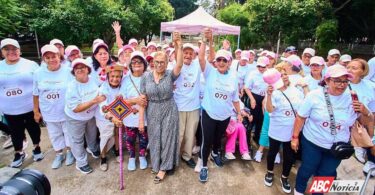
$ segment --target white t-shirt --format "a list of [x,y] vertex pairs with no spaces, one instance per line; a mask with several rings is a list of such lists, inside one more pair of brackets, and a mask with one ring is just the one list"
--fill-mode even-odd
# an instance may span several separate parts
[[375,82],[375,57],[371,58],[368,62],[369,68],[369,72],[367,76],[364,78],[370,80],[370,81]]
[[[280,90],[275,90],[272,94],[271,99],[274,109],[272,113],[269,113],[270,119],[269,131],[268,132],[269,137],[279,141],[286,142],[291,140],[294,122],[295,118],[293,110],[296,112],[299,107],[303,101],[304,95],[300,90],[293,86],[289,86],[283,93],[288,97],[289,101],[284,96]],[[293,105],[293,109],[292,108],[289,102],[290,101]]]
[[201,69],[200,65],[198,61],[194,60],[190,65],[183,65],[181,71],[180,75],[176,81],[175,82],[176,88],[174,91],[174,99],[177,105],[179,111],[192,111],[200,108],[200,102],[199,98],[200,92],[200,81]]
[[61,66],[58,70],[54,71],[47,70],[47,67],[41,67],[35,71],[34,75],[33,88],[33,95],[39,97],[39,108],[44,120],[47,122],[60,122],[65,121],[64,113],[65,99],[66,90],[67,86],[71,81],[74,77],[71,73],[71,69],[65,66]]
[[199,94],[200,104],[201,105],[203,100],[205,87],[206,84],[204,75],[201,71],[200,78],[200,90]]
[[[135,77],[131,74],[130,74],[126,77],[125,77],[121,85],[121,88],[119,94],[123,96],[124,99],[130,99],[134,98],[139,97],[140,85],[142,77]],[[128,127],[138,127],[139,125],[139,112],[135,113],[137,114],[131,114],[126,117],[123,121],[124,125]],[[144,120],[145,126],[147,126],[146,113],[145,111],[144,116]],[[139,105],[133,105],[132,107],[135,109],[139,110]],[[135,83],[136,89],[134,86],[130,79]]]
[[319,84],[319,82],[322,80],[317,80],[310,75],[312,74],[308,74],[308,75],[302,78],[305,83],[307,84],[310,91],[317,89],[321,87]]
[[231,67],[231,70],[235,70],[234,71],[236,74],[239,84],[239,89],[242,89],[245,83],[245,78],[249,73],[251,70],[252,72],[251,65],[247,64],[243,66],[239,65],[241,64],[236,64],[236,65]]
[[81,83],[79,82],[75,79],[70,82],[67,89],[65,101],[65,106],[64,110],[66,115],[76,120],[88,120],[94,117],[96,110],[98,106],[96,105],[91,106],[91,107],[84,111],[78,113],[74,113],[73,111],[79,104],[87,102],[93,100],[98,94],[98,87],[96,81],[90,77],[87,83]]
[[21,58],[17,63],[12,65],[8,65],[5,60],[0,61],[0,109],[4,114],[13,115],[18,115],[33,111],[33,98],[32,94],[33,84],[33,74],[39,67],[37,63],[23,58]]
[[100,95],[104,95],[106,98],[107,99],[99,104],[97,109],[95,115],[96,120],[107,121],[107,119],[105,119],[105,114],[102,109],[103,109],[103,106],[107,106],[111,104],[115,99],[118,95],[120,90],[120,87],[114,88],[111,87],[108,82],[104,82],[99,88],[98,90],[98,94]]
[[213,119],[222,121],[228,118],[232,115],[233,102],[239,102],[238,89],[238,82],[234,74],[230,74],[229,72],[222,74],[209,63],[207,63],[205,69],[204,74],[206,81],[205,90],[202,105],[203,109],[207,112],[209,116]]
[[300,79],[304,78],[299,74],[294,74],[292,75],[288,75],[289,77],[290,85],[295,86],[296,86],[296,85]]
[[261,73],[257,70],[250,72],[247,76],[245,80],[245,87],[251,90],[252,93],[262,96],[265,96],[268,85],[268,84],[264,82],[263,78],[263,74]]
[[174,66],[175,68],[176,62],[174,59],[172,62],[168,62],[167,69],[168,70],[173,70]]
[[[373,84],[372,85],[371,81],[364,79],[362,79],[358,84],[350,83],[352,90],[356,92],[358,97],[358,100],[366,106],[368,107],[371,112],[375,112],[375,96]],[[349,87],[346,89],[349,90]]]
[[311,71],[311,68],[309,66],[302,63],[301,66],[303,70],[305,76],[306,75],[310,75]]
[[336,139],[334,135],[331,135],[330,124],[330,119],[324,95],[323,87],[308,93],[305,98],[298,110],[298,113],[301,117],[308,118],[305,123],[303,131],[303,135],[307,138],[306,139],[318,146],[328,149],[330,149],[334,142],[348,142],[350,136],[349,127],[352,126],[357,118],[357,115],[354,111],[352,105],[352,100],[350,94],[346,90],[342,95],[336,96],[329,95],[333,108],[334,115],[336,127]]

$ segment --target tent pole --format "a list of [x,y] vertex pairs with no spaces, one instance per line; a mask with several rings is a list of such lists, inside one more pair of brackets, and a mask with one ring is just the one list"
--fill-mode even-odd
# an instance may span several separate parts
[[240,32],[238,35],[237,45],[237,49],[239,49],[240,37]]
[[160,31],[160,45],[162,42],[162,33],[164,32]]

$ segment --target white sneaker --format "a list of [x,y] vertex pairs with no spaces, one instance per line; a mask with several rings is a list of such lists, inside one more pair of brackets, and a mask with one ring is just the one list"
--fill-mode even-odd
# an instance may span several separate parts
[[194,146],[192,152],[194,154],[196,154],[200,152],[200,146]]
[[[366,174],[368,174],[369,170],[373,168],[375,168],[375,163],[370,161],[367,161],[363,167],[363,172]],[[371,176],[375,177],[373,176],[375,176],[375,171],[372,171]]]
[[242,160],[251,161],[252,159],[248,152],[244,152],[246,153],[242,154],[241,158]]
[[52,164],[52,169],[57,169],[61,167],[62,166],[62,162],[63,162],[65,158],[64,154],[60,153],[61,154],[56,154],[55,158]]
[[13,144],[10,136],[6,136],[8,137],[4,143],[2,147],[4,148],[2,149],[5,149],[10,148]]
[[203,162],[202,159],[198,158],[196,165],[194,169],[195,172],[200,173],[201,170],[203,166]]
[[226,152],[225,157],[227,158],[225,159],[232,160],[236,159],[237,158],[233,155],[234,154],[230,152]]
[[363,164],[366,162],[365,156],[366,154],[366,150],[363,148],[359,147],[355,147],[355,157],[357,160],[358,161]]
[[23,151],[25,151],[27,149],[28,145],[28,141],[26,140],[24,140],[23,143]]
[[254,160],[259,163],[260,163],[263,155],[263,153],[259,151],[257,151],[254,157]]
[[280,153],[278,152],[275,159],[274,163],[279,164],[280,164],[281,160]]

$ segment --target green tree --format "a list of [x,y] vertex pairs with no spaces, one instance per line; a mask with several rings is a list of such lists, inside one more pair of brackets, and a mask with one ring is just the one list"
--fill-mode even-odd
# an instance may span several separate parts
[[169,0],[170,3],[175,10],[175,18],[173,19],[178,19],[187,15],[197,9],[198,5],[197,4],[197,0]]
[[338,25],[337,20],[327,20],[323,21],[316,29],[317,46],[318,54],[325,56],[332,47],[333,49],[336,43],[338,32]]
[[24,14],[25,8],[21,6],[21,4],[16,0],[0,0],[0,14],[1,12],[0,19],[0,37],[3,37],[8,35],[9,34],[13,34],[17,32],[21,26],[21,22],[24,16]]

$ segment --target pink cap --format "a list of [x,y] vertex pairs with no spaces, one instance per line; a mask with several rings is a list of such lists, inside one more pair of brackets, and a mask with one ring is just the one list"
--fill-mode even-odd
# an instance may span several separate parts
[[135,51],[133,47],[130,45],[124,45],[123,47],[118,50],[118,56],[127,49],[130,49],[133,53]]
[[303,54],[307,54],[305,53],[312,55],[310,56],[315,56],[315,50],[311,48],[305,48],[303,52]]
[[45,53],[50,52],[55,53],[59,53],[59,49],[54,45],[48,44],[46,45],[44,45],[41,49],[42,56],[44,56]]
[[152,46],[156,48],[157,48],[157,44],[154,42],[150,42],[147,44],[147,48],[152,47]]
[[299,67],[300,67],[301,63],[302,65],[302,60],[296,55],[292,54],[294,55],[291,55],[286,58],[285,57],[285,61],[289,63],[294,66]]
[[281,77],[281,73],[274,68],[273,68],[266,70],[263,74],[263,80],[268,84],[273,86],[275,90],[276,89],[280,89],[284,84],[284,83]]
[[268,57],[270,57],[274,59],[276,58],[276,54],[274,52],[270,51],[268,51],[266,55]]
[[267,54],[268,50],[263,50],[262,52],[257,55],[259,56],[263,56]]
[[236,51],[235,49],[235,53],[240,52],[241,54],[242,50],[241,49],[237,49]]
[[75,45],[71,45],[67,46],[65,50],[65,54],[66,56],[70,56],[72,51],[79,51],[79,53],[81,53],[80,49]]
[[323,58],[319,56],[315,56],[311,58],[310,61],[310,65],[313,64],[317,64],[321,66],[324,65],[325,62]]
[[150,60],[154,59],[156,52],[152,52],[150,55],[146,56],[146,59],[149,63]]
[[348,71],[344,66],[337,64],[333,65],[328,67],[324,77],[325,79],[330,78],[337,78],[342,76],[347,75],[349,80],[351,80],[353,77],[354,76],[350,73]]
[[95,39],[93,42],[92,46],[96,45],[98,43],[104,43],[104,41],[103,40],[98,38],[99,39]]
[[131,38],[128,42],[129,46],[130,45],[133,43],[137,43],[138,45],[138,41],[134,38]]
[[244,60],[249,61],[250,53],[248,51],[245,51],[241,52],[241,59],[239,60]]
[[133,58],[138,56],[139,57],[143,59],[145,62],[146,60],[143,53],[140,51],[134,51],[133,53],[132,51],[131,58],[129,59],[133,59]]
[[190,43],[187,43],[183,44],[183,50],[189,48],[193,50],[194,52],[195,48],[194,50],[194,45]]
[[340,51],[337,49],[331,49],[330,51],[329,49],[328,56],[337,55],[341,56]]
[[60,44],[60,45],[64,46],[63,42],[61,40],[57,39],[54,39],[50,41],[50,45]]
[[100,42],[98,43],[93,46],[93,52],[94,54],[97,49],[98,48],[102,46],[103,46],[108,49],[107,43],[106,45],[104,42]]
[[92,68],[88,65],[87,61],[81,58],[76,58],[78,59],[73,60],[72,65],[73,70],[77,65],[81,64],[86,65],[88,68]]
[[266,66],[270,63],[268,58],[264,56],[260,56],[262,57],[259,57],[256,64],[257,64],[257,66],[267,67]]
[[219,58],[221,57],[227,59],[225,60],[230,60],[230,56],[229,56],[227,51],[222,49],[218,51],[217,51],[215,55],[215,61]]

